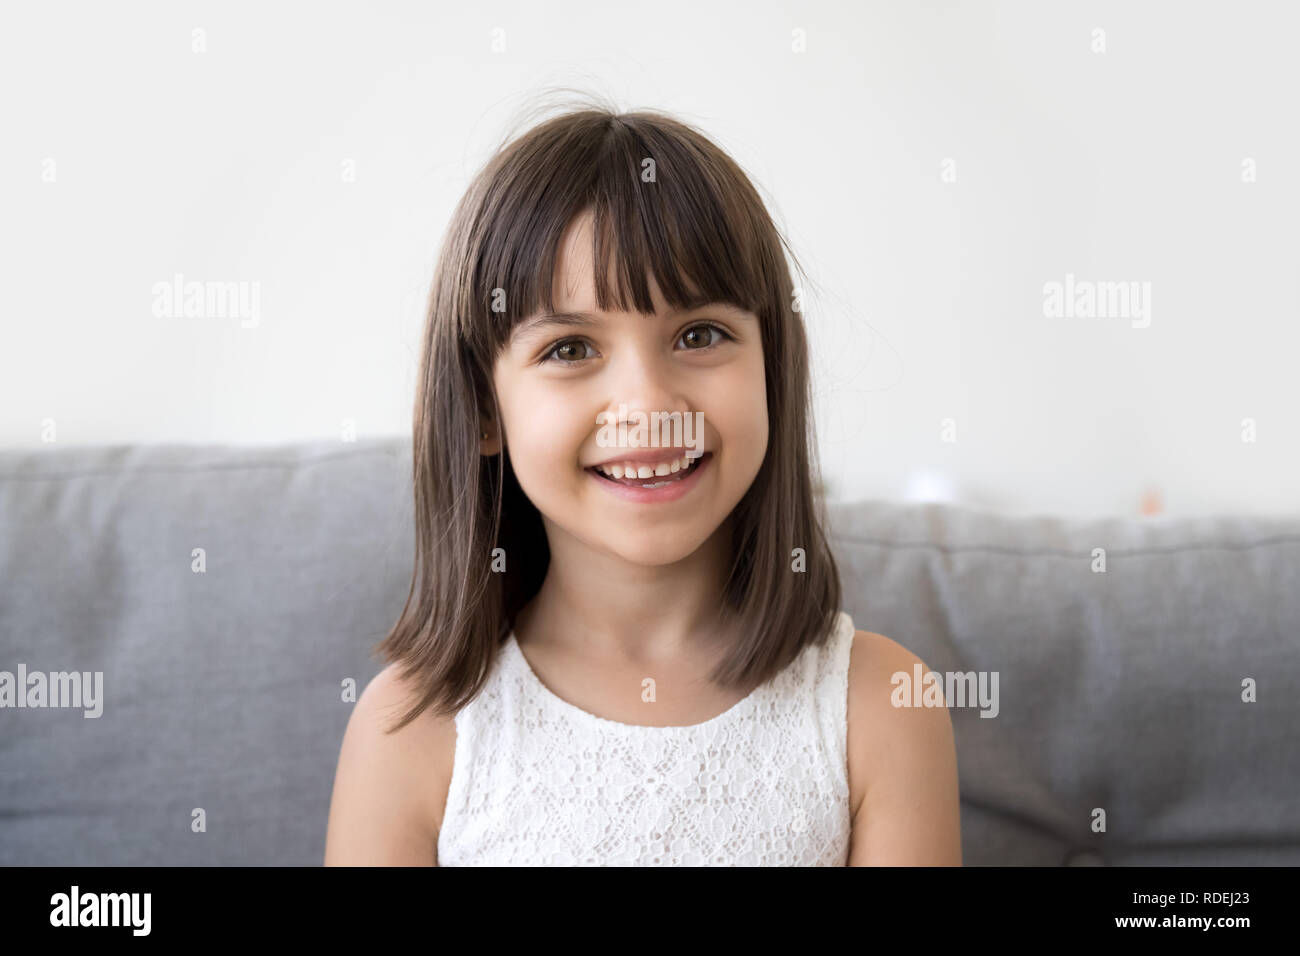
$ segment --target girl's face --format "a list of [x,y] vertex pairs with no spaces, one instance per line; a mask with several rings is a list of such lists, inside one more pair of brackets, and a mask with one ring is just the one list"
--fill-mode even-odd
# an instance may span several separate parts
[[[765,373],[759,323],[755,314],[727,305],[713,305],[682,313],[669,312],[651,275],[649,279],[656,315],[596,310],[590,214],[577,218],[566,232],[556,264],[555,289],[557,312],[591,314],[591,325],[532,324],[540,312],[521,322],[494,364],[493,377],[514,473],[524,493],[541,513],[554,549],[556,533],[567,534],[593,548],[636,564],[657,567],[693,554],[723,523],[751,485],[765,457],[768,437]],[[638,502],[619,496],[607,481],[588,470],[631,447],[637,410],[649,417],[655,412],[703,413],[702,428],[689,439],[697,449],[711,454],[684,494],[670,501]],[[604,423],[614,426],[628,421],[627,444],[598,445]],[[488,450],[500,450],[499,436],[489,436]]]

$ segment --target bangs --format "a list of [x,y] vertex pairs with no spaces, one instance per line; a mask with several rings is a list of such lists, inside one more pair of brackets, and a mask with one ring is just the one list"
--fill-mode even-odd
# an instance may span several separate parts
[[470,288],[481,293],[489,354],[496,355],[521,320],[540,310],[556,311],[553,280],[565,230],[583,213],[592,213],[594,288],[598,309],[654,313],[648,276],[652,274],[668,307],[684,310],[719,301],[759,314],[777,286],[784,264],[764,242],[770,228],[760,198],[740,168],[706,138],[688,126],[655,114],[625,114],[617,118],[594,111],[555,127],[545,123],[518,141],[499,166],[486,169],[480,234],[472,236],[474,269]]

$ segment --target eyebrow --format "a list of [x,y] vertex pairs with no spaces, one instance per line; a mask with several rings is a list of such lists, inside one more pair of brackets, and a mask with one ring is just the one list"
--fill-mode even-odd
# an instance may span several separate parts
[[511,336],[512,343],[523,343],[540,336],[549,330],[559,328],[588,328],[600,325],[602,320],[594,314],[586,312],[559,312],[557,313],[545,313],[522,322],[514,331]]
[[[516,327],[510,338],[511,344],[521,344],[541,336],[550,330],[560,328],[591,328],[603,324],[603,318],[593,313],[582,311],[572,312],[548,312],[526,320]],[[714,302],[667,313],[664,317],[671,317],[683,315],[710,307],[727,309],[748,318],[745,312],[738,307],[725,302]]]

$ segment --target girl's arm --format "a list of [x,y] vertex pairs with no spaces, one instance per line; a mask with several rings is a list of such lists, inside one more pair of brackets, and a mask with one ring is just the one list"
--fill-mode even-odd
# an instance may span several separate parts
[[915,655],[883,635],[858,630],[851,656],[849,702],[849,744],[855,775],[861,774],[864,792],[853,818],[849,865],[924,866],[961,865],[960,813],[956,751],[948,707],[894,707],[890,699],[896,687],[890,680],[899,671],[912,678],[914,665],[920,664],[922,675],[930,670]]
[[391,735],[381,729],[394,722],[408,698],[391,665],[375,677],[368,685],[356,703],[343,738],[330,806],[324,861],[324,865],[436,866],[437,826],[435,820],[439,749],[433,737],[442,725],[425,713]]

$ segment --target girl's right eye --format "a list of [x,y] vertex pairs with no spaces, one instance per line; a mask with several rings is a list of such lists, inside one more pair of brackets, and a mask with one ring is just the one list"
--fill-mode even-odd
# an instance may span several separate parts
[[555,354],[563,349],[584,346],[587,344],[583,339],[568,339],[557,343],[542,357],[539,364],[544,364],[553,361],[555,361],[562,365],[572,365],[577,364],[585,357],[574,359],[551,359]]

